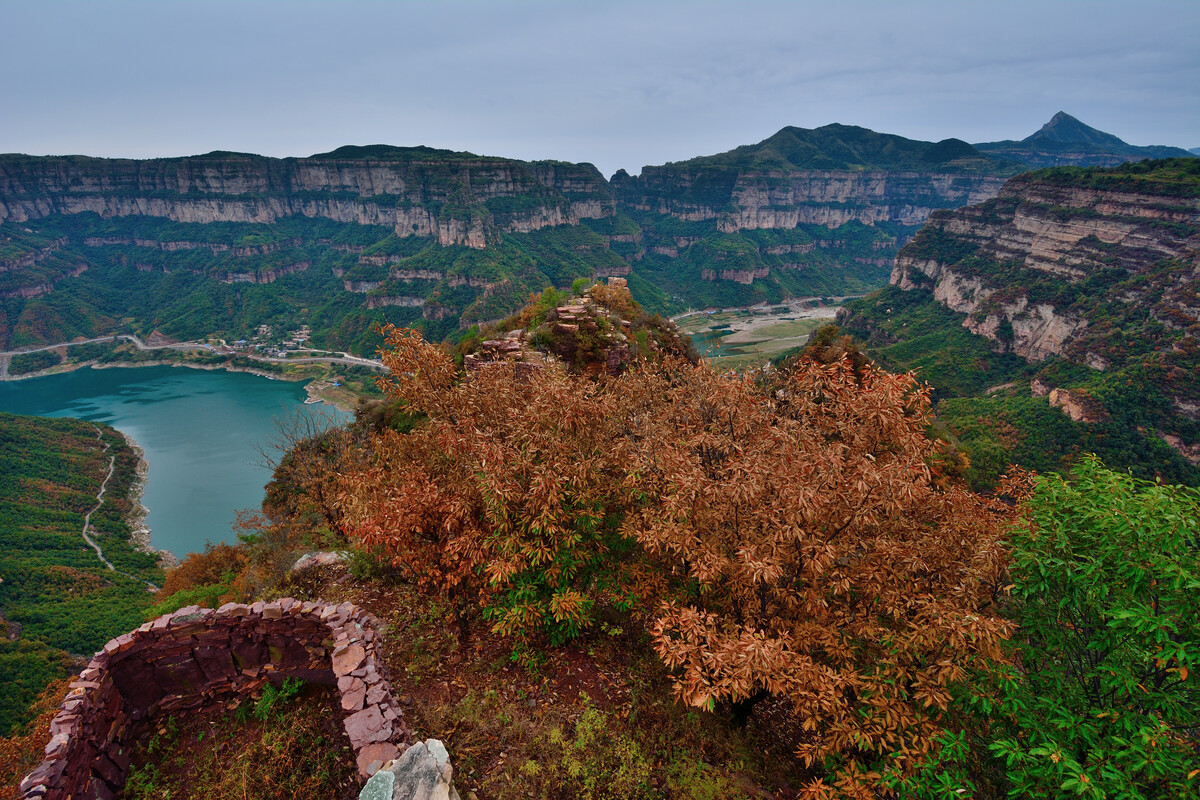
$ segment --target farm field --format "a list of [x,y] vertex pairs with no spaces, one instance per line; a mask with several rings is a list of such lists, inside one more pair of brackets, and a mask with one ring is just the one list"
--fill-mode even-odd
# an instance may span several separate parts
[[832,321],[839,307],[825,305],[815,301],[802,300],[783,305],[711,312],[694,312],[674,318],[681,332],[691,337],[698,351],[719,368],[738,370],[759,366],[788,351],[803,347],[812,332]]

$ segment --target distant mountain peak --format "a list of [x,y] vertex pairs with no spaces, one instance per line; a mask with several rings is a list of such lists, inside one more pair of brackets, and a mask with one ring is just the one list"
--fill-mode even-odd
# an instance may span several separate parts
[[1058,111],[1040,130],[1023,140],[1022,143],[1029,144],[1041,142],[1082,143],[1105,147],[1129,147],[1128,143],[1115,136],[1091,127],[1063,111]]

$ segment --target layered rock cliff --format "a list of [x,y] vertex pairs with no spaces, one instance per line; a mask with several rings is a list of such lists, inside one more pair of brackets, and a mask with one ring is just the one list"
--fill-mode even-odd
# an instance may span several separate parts
[[[1133,163],[1110,169],[1054,168],[1010,179],[996,199],[963,209],[936,213],[898,257],[890,289],[847,310],[843,323],[897,360],[892,367],[911,368],[935,363],[952,396],[970,394],[971,384],[1047,399],[1075,421],[1100,432],[1083,434],[1079,446],[1106,451],[1106,458],[1175,480],[1200,481],[1200,471],[1184,469],[1154,449],[1166,444],[1183,460],[1200,467],[1200,160],[1189,158]],[[999,358],[944,326],[958,324],[987,341]],[[931,302],[958,313],[950,315],[922,308]]]
[[897,250],[935,209],[954,208],[993,197],[1017,165],[982,155],[963,141],[921,142],[851,126],[831,125],[813,130],[790,127],[757,144],[687,161],[645,167],[636,178],[620,171],[610,181],[621,211],[635,220],[641,231],[626,244],[612,243],[651,280],[692,306],[730,306],[779,301],[789,296],[841,294],[870,290],[884,282]]
[[936,300],[968,316],[963,325],[1001,347],[1033,361],[1059,354],[1101,370],[1127,355],[1103,322],[1140,309],[1163,330],[1164,340],[1195,327],[1200,317],[1196,292],[1200,285],[1200,161],[1190,159],[1158,162],[1106,171],[1042,171],[1009,180],[995,200],[935,216],[899,254],[890,282],[904,289],[930,288]]
[[190,223],[271,223],[288,216],[323,218],[346,223],[388,226],[399,236],[432,236],[444,245],[457,244],[481,249],[503,232],[525,232],[614,214],[614,203],[606,182],[592,165],[555,162],[531,163],[423,148],[349,147],[308,158],[276,159],[253,155],[217,152],[195,157],[141,160],[0,155],[0,221],[26,222],[57,214],[95,213],[102,217],[149,216]]

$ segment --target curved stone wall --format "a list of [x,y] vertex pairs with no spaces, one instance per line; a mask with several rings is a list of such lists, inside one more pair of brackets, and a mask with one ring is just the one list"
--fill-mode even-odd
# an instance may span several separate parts
[[285,599],[269,603],[227,604],[216,610],[191,606],[159,618],[107,643],[75,680],[51,725],[45,760],[21,784],[22,797],[26,800],[112,798],[125,781],[131,748],[160,714],[178,714],[253,691],[269,681],[279,682],[289,676],[338,686],[345,729],[356,755],[360,776],[365,779],[411,744],[411,736],[388,684],[379,652],[378,619],[348,603],[337,605]]

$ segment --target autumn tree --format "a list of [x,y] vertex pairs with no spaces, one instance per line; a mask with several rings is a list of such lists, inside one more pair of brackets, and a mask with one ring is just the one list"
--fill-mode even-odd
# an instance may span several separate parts
[[551,364],[529,372],[509,363],[490,364],[463,377],[456,373],[452,357],[413,331],[389,328],[384,359],[393,377],[385,383],[389,395],[428,419],[405,435],[386,429],[374,438],[371,463],[343,478],[341,507],[346,531],[366,548],[385,553],[420,585],[447,598],[464,625],[466,608],[479,600],[495,631],[528,643],[539,637],[558,644],[588,625],[595,604],[620,595],[611,577],[627,544],[618,532],[622,496],[619,464],[613,452],[608,396],[601,385]]
[[629,486],[636,500],[622,528],[678,579],[679,590],[663,603],[651,627],[655,648],[677,675],[676,692],[689,704],[713,710],[721,701],[744,707],[767,695],[787,700],[805,731],[796,753],[813,774],[808,796],[872,797],[881,779],[913,771],[935,746],[954,687],[980,659],[995,658],[1010,626],[988,611],[1001,589],[1003,512],[964,490],[938,487],[928,463],[936,448],[925,435],[929,412],[927,392],[909,376],[888,374],[844,359],[828,365],[803,360],[765,392],[750,381],[679,363],[642,375],[633,392],[657,412],[635,427]]
[[759,700],[771,696],[795,715],[802,733],[797,748],[813,796],[872,797],[931,762],[945,732],[952,693],[974,668],[988,666],[1012,627],[992,613],[1004,585],[1001,537],[1011,509],[970,494],[937,474],[937,445],[927,437],[929,393],[910,376],[892,375],[850,358],[798,361],[767,383],[725,375],[657,348],[658,360],[636,360],[617,376],[584,377],[555,364],[490,362],[460,374],[451,355],[408,330],[387,330],[388,395],[423,420],[406,434],[384,429],[372,435],[368,458],[340,476],[338,514],[350,539],[387,556],[420,585],[446,598],[462,624],[471,606],[482,605],[495,631],[515,638],[518,652],[563,641],[586,627],[599,606],[641,604],[656,650],[675,674],[679,698],[700,708],[729,710],[743,719]]

